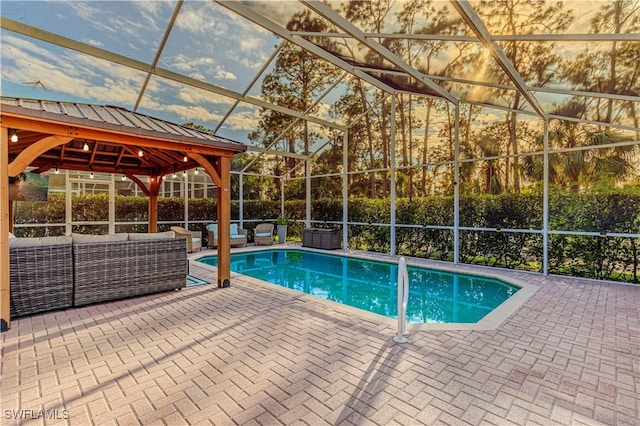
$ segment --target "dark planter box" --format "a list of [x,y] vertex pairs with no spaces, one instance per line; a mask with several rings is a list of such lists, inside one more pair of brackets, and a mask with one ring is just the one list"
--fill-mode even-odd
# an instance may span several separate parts
[[303,235],[302,246],[305,247],[325,249],[331,250],[341,248],[341,244],[340,231],[336,229],[308,228],[303,230]]

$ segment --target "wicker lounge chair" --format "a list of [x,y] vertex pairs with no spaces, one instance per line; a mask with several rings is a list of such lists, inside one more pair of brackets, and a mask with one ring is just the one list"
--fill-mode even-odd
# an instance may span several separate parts
[[189,231],[182,227],[177,226],[173,226],[170,228],[175,234],[175,238],[186,238],[187,242],[187,250],[190,254],[196,249],[201,250],[202,244],[202,231]]
[[[236,224],[230,224],[230,246],[247,246],[247,230],[241,228]],[[207,246],[211,248],[218,246],[218,239],[217,224],[210,224],[206,226],[208,233],[208,241]]]
[[262,223],[257,225],[254,231],[254,240],[255,244],[260,245],[273,245],[273,235],[274,225],[270,223]]

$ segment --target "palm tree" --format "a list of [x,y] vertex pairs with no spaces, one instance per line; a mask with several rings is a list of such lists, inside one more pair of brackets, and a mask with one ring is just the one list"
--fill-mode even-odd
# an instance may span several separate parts
[[[504,179],[504,170],[500,167],[499,160],[495,159],[483,160],[477,175],[476,174],[476,162],[465,162],[461,164],[460,169],[461,181],[471,181],[475,175],[477,177],[474,183],[475,191],[481,190],[484,194],[500,194],[505,192]],[[461,149],[471,158],[495,157],[501,155],[500,144],[497,138],[493,135],[485,133],[480,136],[473,146],[466,144]]]
[[[549,182],[564,188],[568,188],[573,191],[577,191],[584,185],[593,185],[604,181],[613,179],[617,180],[627,177],[634,169],[633,161],[638,154],[638,145],[597,147],[632,140],[631,138],[620,134],[612,130],[604,130],[582,123],[560,119],[552,121],[549,133],[549,149],[570,149],[549,156]],[[571,100],[557,109],[553,114],[569,117],[578,118],[584,117],[588,106],[582,101]],[[542,159],[538,156],[527,156],[523,162],[523,170],[528,177],[540,181],[543,177]],[[581,147],[593,147],[593,149],[574,149]],[[538,143],[542,149],[542,142]]]

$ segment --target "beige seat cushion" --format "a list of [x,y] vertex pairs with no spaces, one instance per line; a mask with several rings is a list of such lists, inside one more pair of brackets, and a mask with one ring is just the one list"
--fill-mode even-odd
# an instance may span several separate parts
[[164,231],[166,232],[152,233],[129,233],[127,238],[131,241],[140,240],[151,240],[160,239],[175,238],[175,231]]
[[9,239],[9,248],[26,247],[47,246],[56,245],[71,244],[73,239],[69,236],[53,236],[49,237],[15,237]]
[[82,234],[72,233],[71,235],[74,244],[77,243],[88,243],[105,242],[109,242],[128,241],[128,233],[119,233],[106,235],[102,235]]

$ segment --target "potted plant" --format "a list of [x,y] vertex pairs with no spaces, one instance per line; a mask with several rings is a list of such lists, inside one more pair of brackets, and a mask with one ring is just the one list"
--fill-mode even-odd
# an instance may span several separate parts
[[278,240],[279,244],[284,244],[286,240],[287,232],[287,227],[290,220],[290,216],[287,212],[286,214],[279,216],[276,221],[277,228]]

